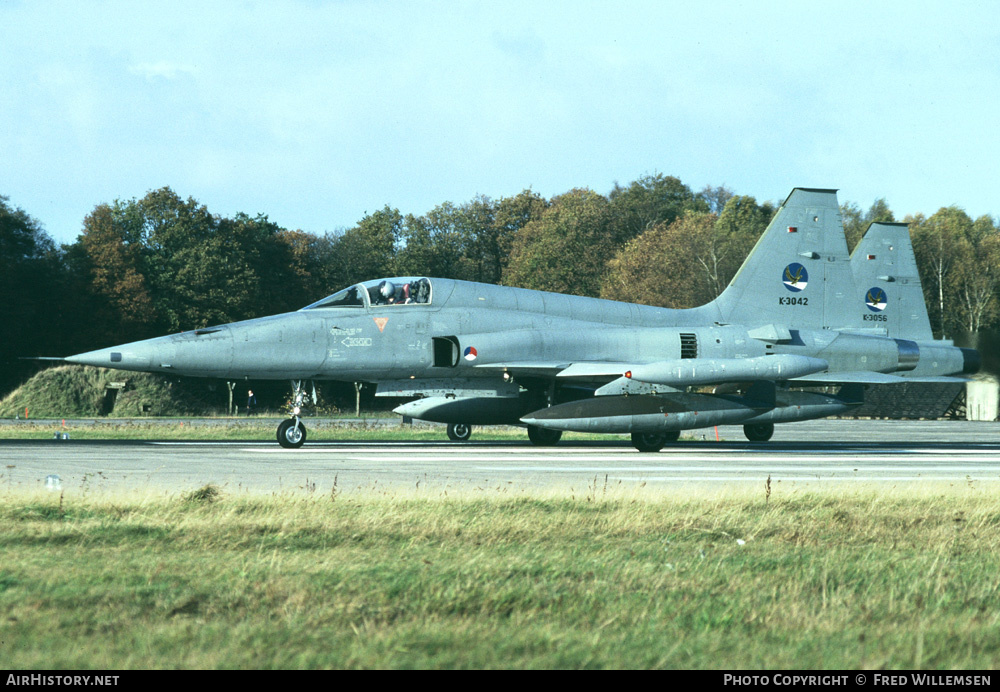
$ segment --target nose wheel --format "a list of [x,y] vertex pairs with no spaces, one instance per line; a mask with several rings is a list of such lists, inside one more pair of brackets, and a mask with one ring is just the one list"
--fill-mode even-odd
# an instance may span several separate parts
[[313,385],[311,397],[306,390],[304,381],[299,380],[292,380],[292,397],[289,403],[290,412],[293,417],[281,422],[277,429],[276,434],[277,441],[281,447],[292,449],[301,447],[306,441],[307,433],[300,414],[308,407],[312,406],[316,400],[315,385]]
[[284,421],[278,426],[276,435],[279,445],[285,448],[293,449],[301,447],[306,440],[306,429],[300,418],[292,418]]

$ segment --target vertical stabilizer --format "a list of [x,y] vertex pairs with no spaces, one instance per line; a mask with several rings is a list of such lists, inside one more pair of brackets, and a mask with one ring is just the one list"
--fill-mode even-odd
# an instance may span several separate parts
[[851,257],[851,267],[858,289],[864,293],[865,307],[868,313],[883,320],[879,325],[886,328],[888,337],[915,340],[932,340],[933,338],[907,223],[871,223]]
[[785,201],[730,284],[714,303],[724,322],[748,325],[783,324],[804,328],[847,327],[857,323],[857,318],[846,324],[845,300],[855,291],[837,197],[835,190],[795,188]]

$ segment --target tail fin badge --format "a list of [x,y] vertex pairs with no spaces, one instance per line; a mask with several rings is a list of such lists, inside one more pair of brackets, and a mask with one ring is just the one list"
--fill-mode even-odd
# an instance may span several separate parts
[[800,292],[806,288],[808,281],[808,273],[805,267],[798,263],[791,263],[784,270],[782,281],[785,286],[789,291],[796,292]]
[[887,305],[887,296],[885,291],[879,287],[872,287],[867,291],[865,301],[866,305],[871,312],[880,312],[884,311]]

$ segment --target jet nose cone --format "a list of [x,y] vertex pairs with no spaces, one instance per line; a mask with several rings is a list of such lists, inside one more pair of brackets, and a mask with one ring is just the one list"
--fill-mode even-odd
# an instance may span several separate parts
[[422,408],[419,404],[420,400],[405,403],[393,409],[393,412],[400,415],[416,417],[421,412]]
[[140,342],[82,353],[64,358],[66,362],[90,366],[142,371],[149,370],[152,361],[153,351],[148,344]]

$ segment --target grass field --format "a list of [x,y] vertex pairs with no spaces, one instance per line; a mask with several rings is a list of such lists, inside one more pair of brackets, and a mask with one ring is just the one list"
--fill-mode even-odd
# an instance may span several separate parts
[[[205,440],[209,441],[246,440],[274,441],[279,418],[264,418],[204,419],[211,421],[210,425],[160,419],[147,421],[137,418],[125,423],[99,420],[93,424],[79,424],[55,422],[36,423],[24,420],[15,425],[0,425],[0,439],[50,439],[56,433],[67,433],[74,439],[125,440]],[[346,422],[334,420],[305,419],[309,441],[354,440],[448,440],[444,425],[405,425],[401,424],[377,425],[374,418],[369,422]],[[526,430],[511,426],[473,426],[473,439],[479,441],[527,440]],[[628,435],[608,435],[565,433],[563,439],[628,440]]]
[[1000,507],[995,486],[879,486],[790,491],[687,491],[605,488],[598,478],[582,497],[538,492],[513,497],[484,491],[455,495],[408,493],[306,493],[266,496],[225,494],[210,486],[186,495],[101,497],[80,493],[26,495],[0,491],[0,658],[6,668],[741,668],[996,668],[1000,662]]

